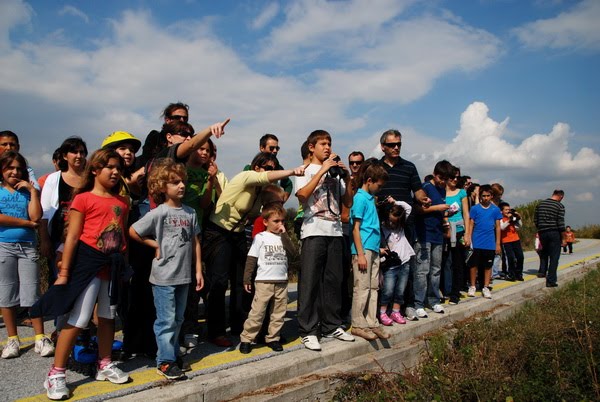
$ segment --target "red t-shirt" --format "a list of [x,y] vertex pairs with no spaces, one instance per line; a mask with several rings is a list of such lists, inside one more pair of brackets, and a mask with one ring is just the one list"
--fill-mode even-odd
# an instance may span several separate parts
[[259,216],[254,220],[252,235],[251,234],[252,240],[259,233],[260,233],[266,230],[266,226],[264,223],[264,218],[261,217],[263,216]]
[[[125,251],[127,245],[125,236],[126,232],[125,219],[129,209],[127,201],[122,197],[117,195],[110,197],[104,197],[93,194],[89,191],[75,196],[71,204],[70,208],[84,214],[84,221],[82,233],[79,239],[86,244],[104,253],[109,254]],[[110,268],[101,270],[100,279],[110,279]]]

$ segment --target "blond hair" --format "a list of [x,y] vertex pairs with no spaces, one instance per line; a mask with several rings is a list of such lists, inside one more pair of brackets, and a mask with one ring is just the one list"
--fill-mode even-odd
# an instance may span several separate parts
[[170,158],[163,158],[154,163],[149,174],[148,181],[148,191],[151,198],[158,204],[163,203],[166,199],[165,195],[167,184],[176,176],[180,178],[184,181],[187,181],[187,172],[184,165],[176,162]]

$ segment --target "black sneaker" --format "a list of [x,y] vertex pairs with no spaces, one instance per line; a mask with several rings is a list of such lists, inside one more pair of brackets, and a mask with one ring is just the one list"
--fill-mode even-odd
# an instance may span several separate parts
[[192,370],[192,369],[189,363],[186,361],[180,356],[176,358],[176,362],[177,366],[182,372],[188,372]]
[[251,352],[252,348],[252,347],[251,343],[247,342],[241,342],[240,345],[239,349],[240,353],[244,354],[248,354]]
[[457,305],[459,303],[459,299],[460,298],[452,296],[454,297],[450,297],[449,302],[450,305]]
[[280,352],[283,351],[283,348],[279,341],[272,341],[265,344],[274,351],[276,352]]
[[517,276],[516,279],[518,281],[524,281],[524,277],[522,276]]
[[184,376],[183,372],[180,369],[175,362],[167,362],[169,363],[164,363],[158,366],[157,373],[163,375],[166,379],[171,380],[175,380],[182,379]]

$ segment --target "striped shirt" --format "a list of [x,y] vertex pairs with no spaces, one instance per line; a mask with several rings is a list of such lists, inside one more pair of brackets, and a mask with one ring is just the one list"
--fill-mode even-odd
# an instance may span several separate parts
[[564,219],[565,209],[562,203],[556,200],[550,198],[540,202],[536,208],[534,216],[534,222],[538,231],[539,232],[554,231],[565,232],[565,224]]
[[395,165],[390,167],[382,157],[381,161],[386,169],[389,176],[388,180],[377,195],[380,200],[384,199],[388,196],[392,196],[397,201],[403,201],[412,206],[413,204],[413,193],[423,188],[422,187],[422,183],[417,170],[414,164],[401,158],[398,161]]

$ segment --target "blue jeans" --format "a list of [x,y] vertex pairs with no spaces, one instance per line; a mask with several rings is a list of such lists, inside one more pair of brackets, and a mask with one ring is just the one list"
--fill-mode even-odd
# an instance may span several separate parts
[[383,272],[383,285],[380,300],[380,305],[389,307],[390,303],[397,303],[403,306],[404,302],[404,294],[409,276],[410,272],[410,263],[409,261],[399,266],[391,267]]
[[441,296],[439,287],[440,283],[441,265],[443,244],[434,244],[427,242],[417,242],[415,246],[416,268],[413,285],[415,300],[415,308],[425,308],[426,296],[428,305],[432,307],[441,302]]
[[539,238],[543,249],[540,252],[540,272],[546,274],[546,285],[552,285],[557,283],[557,272],[561,249],[561,235],[559,231],[555,230],[551,231],[539,232]]
[[154,324],[154,331],[158,348],[157,356],[156,360],[158,365],[169,362],[175,362],[177,357],[179,348],[178,343],[179,333],[183,322],[189,284],[166,286],[152,285],[156,315],[156,320]]

